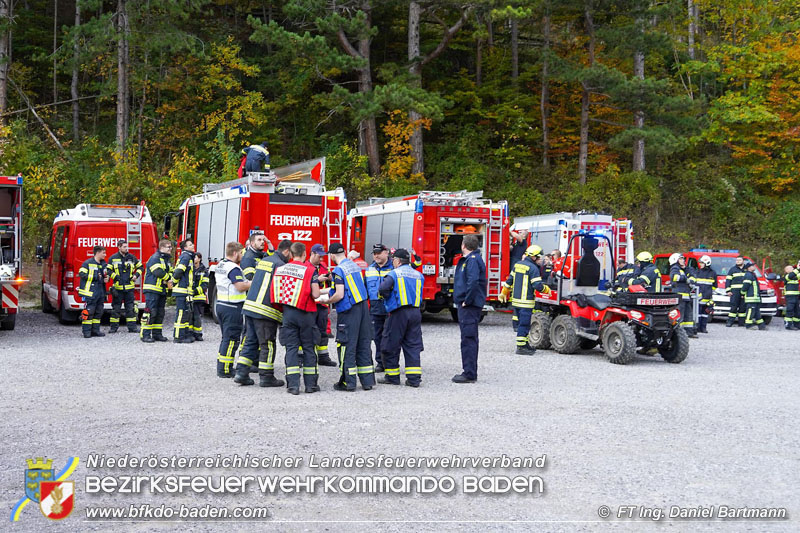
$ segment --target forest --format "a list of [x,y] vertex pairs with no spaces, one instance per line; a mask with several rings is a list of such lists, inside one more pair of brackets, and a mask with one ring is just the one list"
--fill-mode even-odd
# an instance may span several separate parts
[[512,217],[557,211],[600,211],[633,219],[638,248],[664,253],[693,247],[738,248],[753,256],[795,262],[800,255],[800,3],[795,0],[440,0],[0,0],[0,175],[24,175],[26,250],[46,236],[56,211],[80,203],[138,203],[144,199],[158,218],[207,183],[235,178],[243,146],[268,141],[273,166],[326,156],[328,187],[343,186],[351,204],[371,196],[394,196],[423,190],[483,190],[488,198],[509,200]]

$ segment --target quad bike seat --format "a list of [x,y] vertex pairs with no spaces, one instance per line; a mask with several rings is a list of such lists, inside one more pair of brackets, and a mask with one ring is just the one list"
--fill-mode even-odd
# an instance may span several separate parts
[[590,295],[578,294],[573,296],[575,301],[580,307],[586,307],[588,306],[599,310],[603,310],[610,306],[612,302],[611,298],[609,296],[602,294],[594,294]]

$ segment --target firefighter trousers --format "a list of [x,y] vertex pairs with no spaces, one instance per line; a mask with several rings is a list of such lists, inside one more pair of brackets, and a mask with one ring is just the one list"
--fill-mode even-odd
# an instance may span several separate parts
[[126,326],[130,332],[137,332],[135,317],[136,317],[136,311],[134,289],[125,290],[112,288],[111,292],[112,298],[112,310],[110,320],[110,326],[113,331],[117,331],[122,315],[122,310],[123,304],[125,311],[124,315]]
[[388,316],[384,314],[370,314],[374,333],[373,339],[375,346],[375,363],[384,367],[383,354],[383,350],[382,343],[383,345],[384,327]]
[[785,324],[787,328],[791,326],[794,328],[800,327],[800,296],[796,295],[786,295],[786,305],[784,314],[785,318]]
[[695,325],[693,315],[693,301],[688,294],[680,294],[681,298],[680,307],[681,319],[680,326],[682,327],[690,334],[695,333]]
[[517,329],[516,344],[517,348],[525,347],[529,345],[528,336],[532,318],[533,310],[532,308],[522,307],[513,307],[518,320]]
[[746,310],[746,304],[739,290],[736,289],[732,291],[730,299],[730,309],[727,323],[731,325],[737,322],[739,326],[745,326]]
[[421,382],[421,353],[424,349],[421,327],[421,312],[419,308],[411,306],[407,306],[396,309],[390,313],[385,325],[385,333],[383,342],[385,374],[386,380],[392,383],[400,383],[399,357],[401,348],[403,352],[406,378],[409,383],[417,385]]
[[249,367],[258,363],[259,376],[274,376],[274,366],[276,351],[276,336],[280,323],[267,318],[256,318],[245,315],[246,340],[242,346],[238,362]]
[[299,388],[301,371],[306,391],[316,387],[318,383],[318,371],[317,356],[314,348],[315,312],[303,311],[287,305],[283,311],[283,322],[279,332],[279,342],[286,348],[285,360],[287,388]]
[[760,330],[764,325],[764,321],[761,315],[761,302],[755,302],[753,303],[746,303],[746,307],[745,324],[748,327],[758,326]]
[[182,340],[189,337],[193,338],[195,336],[192,334],[190,324],[193,312],[193,306],[192,297],[184,294],[178,294],[176,297],[176,317],[174,325],[174,339],[178,339]]
[[702,333],[707,333],[707,326],[709,319],[713,312],[713,302],[710,300],[701,300],[699,304],[699,314],[697,324],[697,330]]
[[104,309],[105,295],[106,294],[102,293],[85,298],[85,308],[81,315],[82,319],[82,332],[84,337],[89,337],[93,334],[100,333],[100,324]]
[[328,326],[329,308],[326,306],[318,305],[315,315],[315,323],[319,333],[319,342],[315,347],[318,358],[329,358],[328,339]]
[[202,340],[203,333],[202,322],[202,316],[206,305],[204,301],[194,301],[192,305],[192,317],[190,325],[190,328],[196,340]]
[[469,379],[473,380],[477,379],[477,366],[479,346],[478,327],[482,311],[482,307],[474,306],[463,306],[458,308],[458,318],[461,336],[461,351],[463,375]]
[[220,324],[222,337],[218,351],[217,360],[217,373],[218,377],[232,377],[234,364],[234,360],[243,330],[242,309],[242,304],[237,305],[220,302],[217,302],[215,310]]
[[164,338],[162,329],[165,314],[166,294],[145,292],[145,311],[142,317],[141,338]]
[[337,314],[336,341],[339,364],[341,371],[339,383],[349,389],[356,389],[357,379],[361,382],[362,387],[371,387],[375,385],[374,368],[372,362],[372,351],[371,346],[374,338],[373,327],[366,300],[353,305],[349,310]]

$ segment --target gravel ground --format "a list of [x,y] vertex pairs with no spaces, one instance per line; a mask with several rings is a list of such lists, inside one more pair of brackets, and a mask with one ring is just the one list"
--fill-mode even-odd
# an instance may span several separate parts
[[[71,478],[76,481],[76,511],[62,523],[47,525],[68,530],[119,530],[120,524],[85,522],[84,508],[105,505],[126,507],[130,504],[268,507],[268,524],[196,522],[191,524],[148,522],[125,523],[123,530],[251,530],[257,527],[281,531],[410,530],[420,531],[505,529],[554,531],[647,529],[752,531],[800,529],[797,481],[800,477],[800,432],[797,421],[800,374],[800,332],[784,332],[780,318],[764,333],[712,324],[709,334],[692,341],[689,358],[681,365],[666,364],[660,358],[642,357],[625,367],[609,364],[598,350],[567,356],[544,350],[531,357],[513,355],[514,337],[507,314],[489,315],[482,325],[478,384],[456,385],[449,380],[460,368],[458,328],[444,314],[424,321],[423,386],[419,388],[380,386],[370,392],[343,393],[332,391],[337,369],[321,368],[322,393],[290,396],[281,389],[244,388],[214,376],[219,329],[207,321],[206,343],[142,345],[135,334],[122,333],[84,341],[78,327],[59,326],[55,318],[30,308],[21,314],[15,332],[0,332],[0,355],[7,362],[0,394],[3,423],[0,427],[0,498],[7,513],[22,495],[25,459],[38,456],[53,458],[57,472],[71,455],[80,457],[81,465]],[[126,494],[109,496],[85,493],[85,476],[154,474],[210,475],[338,475],[373,474],[453,476],[458,485],[453,494],[263,494],[254,489],[239,495]],[[307,469],[309,455],[332,456],[451,457],[547,456],[544,469],[461,468],[453,469]],[[304,457],[303,469],[136,469],[87,468],[86,458],[93,453],[111,456],[227,456],[238,455]],[[615,514],[621,504],[654,507],[685,506],[786,507],[789,520],[732,522],[600,519],[597,510],[603,504]],[[464,475],[539,475],[544,481],[544,494],[466,495],[459,492]],[[2,530],[40,531],[46,521],[33,503],[24,510],[21,521]]]

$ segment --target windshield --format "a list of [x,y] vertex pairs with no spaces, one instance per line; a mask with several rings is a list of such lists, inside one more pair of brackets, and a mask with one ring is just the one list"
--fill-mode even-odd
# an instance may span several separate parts
[[[735,265],[736,257],[727,257],[711,256],[711,268],[716,272],[718,276],[723,276],[727,275],[729,270]],[[762,277],[760,270],[756,267],[754,272],[757,277]]]

